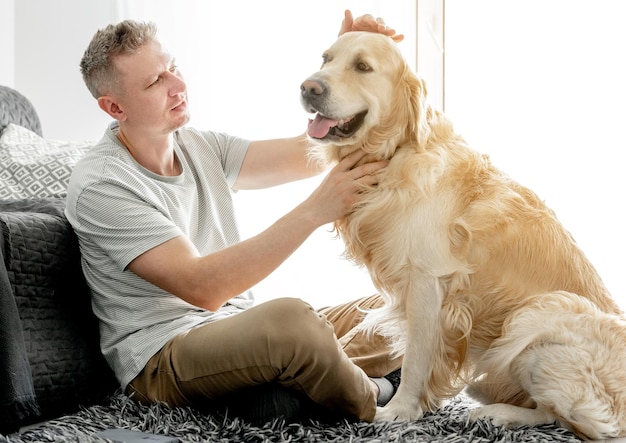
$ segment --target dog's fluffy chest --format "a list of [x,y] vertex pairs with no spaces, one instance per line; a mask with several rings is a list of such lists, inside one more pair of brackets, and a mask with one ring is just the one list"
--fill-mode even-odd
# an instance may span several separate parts
[[449,226],[453,217],[454,205],[450,204],[452,198],[442,193],[426,192],[424,187],[404,186],[399,182],[403,179],[389,175],[382,179],[377,187],[369,191],[359,206],[348,216],[337,223],[338,230],[346,246],[347,257],[375,272],[380,267],[392,267],[397,269],[418,268],[431,275],[446,275],[454,271],[450,265],[458,261],[451,255],[448,233]]

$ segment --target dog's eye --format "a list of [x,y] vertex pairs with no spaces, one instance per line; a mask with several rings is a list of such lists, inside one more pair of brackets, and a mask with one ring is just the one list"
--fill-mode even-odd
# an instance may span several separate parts
[[366,63],[362,61],[361,62],[357,62],[356,66],[356,70],[360,72],[371,72],[372,70],[372,68]]

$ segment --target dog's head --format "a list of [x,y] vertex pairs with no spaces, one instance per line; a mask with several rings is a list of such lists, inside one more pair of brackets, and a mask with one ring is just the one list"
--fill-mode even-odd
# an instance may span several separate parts
[[370,32],[349,32],[342,35],[323,55],[323,63],[320,70],[309,77],[301,84],[301,102],[306,111],[315,114],[309,125],[308,131],[309,137],[317,142],[314,150],[327,161],[337,161],[357,149],[363,149],[375,159],[387,159],[391,157],[399,145],[411,142],[423,143],[428,136],[425,105],[426,89],[424,84],[409,68],[395,42],[387,36]]

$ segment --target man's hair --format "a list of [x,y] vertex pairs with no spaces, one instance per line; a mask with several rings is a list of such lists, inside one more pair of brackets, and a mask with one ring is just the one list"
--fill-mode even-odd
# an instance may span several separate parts
[[80,62],[80,69],[84,82],[91,93],[96,99],[120,87],[119,82],[120,78],[113,61],[118,56],[136,53],[144,44],[156,40],[157,28],[153,22],[140,22],[132,20],[125,20],[117,24],[111,24],[95,33]]

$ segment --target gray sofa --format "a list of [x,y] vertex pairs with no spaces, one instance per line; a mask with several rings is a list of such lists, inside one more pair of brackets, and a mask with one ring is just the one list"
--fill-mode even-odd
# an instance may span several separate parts
[[[63,213],[65,203],[62,192],[56,192],[54,180],[68,178],[51,164],[62,165],[67,159],[67,151],[47,152],[46,162],[37,164],[30,152],[11,148],[24,143],[24,137],[17,137],[18,144],[12,145],[3,137],[0,184],[4,196],[0,198],[0,355],[0,434],[9,434],[24,426],[76,411],[82,406],[89,406],[102,400],[117,389],[117,382],[99,351],[97,321],[91,311],[88,291],[81,271],[77,240]],[[30,101],[14,89],[0,85],[0,137],[9,129],[31,131],[30,137],[42,136],[40,121]],[[20,194],[24,189],[16,191],[22,183],[30,194]],[[69,148],[75,156],[77,147],[73,145]],[[30,170],[35,181],[26,178]],[[26,162],[19,162],[22,154],[26,156]]]

